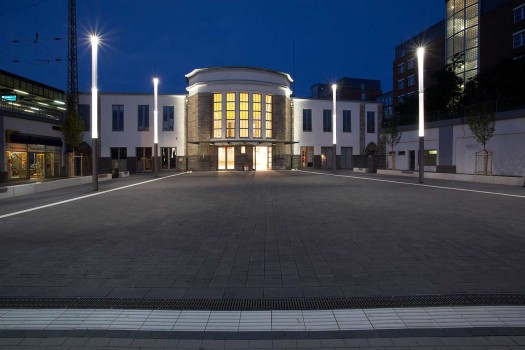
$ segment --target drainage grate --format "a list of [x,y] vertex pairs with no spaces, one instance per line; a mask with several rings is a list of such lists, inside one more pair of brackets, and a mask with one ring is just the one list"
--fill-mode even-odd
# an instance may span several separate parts
[[43,308],[108,309],[138,309],[181,310],[224,310],[237,311],[260,310],[312,310],[371,308],[457,306],[467,306],[482,305],[486,306],[507,305],[525,305],[525,294],[454,294],[452,295],[428,295],[406,296],[376,297],[309,298],[283,298],[261,299],[175,299],[89,298],[0,298],[0,308],[32,308],[39,309]]

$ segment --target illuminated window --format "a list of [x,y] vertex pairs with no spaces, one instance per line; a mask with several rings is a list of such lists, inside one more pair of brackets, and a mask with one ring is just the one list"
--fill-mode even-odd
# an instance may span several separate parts
[[227,93],[226,96],[226,137],[229,138],[235,138],[235,110],[236,98],[235,93]]
[[213,137],[216,138],[221,138],[222,136],[222,94],[218,93],[216,93],[213,97],[214,105],[213,109],[214,121],[214,130]]
[[240,121],[239,122],[239,135],[241,138],[245,138],[249,137],[249,119],[248,114],[249,106],[248,93],[240,93],[239,100],[240,100],[239,117]]
[[436,166],[437,162],[437,150],[424,150],[423,155],[423,165],[426,166]]
[[268,95],[266,95],[266,124],[265,122],[266,128],[266,138],[271,138],[273,137],[272,122],[272,96]]
[[253,94],[253,107],[253,137],[256,138],[261,138],[262,117],[261,98],[261,94]]

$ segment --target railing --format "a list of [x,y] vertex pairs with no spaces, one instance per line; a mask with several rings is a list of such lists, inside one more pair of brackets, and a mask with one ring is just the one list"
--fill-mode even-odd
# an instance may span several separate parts
[[2,100],[0,103],[0,110],[9,111],[45,119],[50,120],[63,122],[65,118],[65,111],[56,111],[48,109],[40,108],[39,106],[37,110],[30,108],[35,106],[25,104],[22,102],[15,102],[17,103]]
[[[525,96],[518,96],[516,97],[506,98],[488,101],[486,102],[488,109],[496,113],[510,111],[514,110],[525,109]],[[425,122],[432,122],[467,117],[469,110],[473,109],[478,105],[472,104],[455,111],[450,111],[444,110],[425,112]],[[418,114],[413,114],[411,115],[401,115],[399,118],[399,125],[408,125],[418,123]],[[382,126],[386,128],[386,125]]]

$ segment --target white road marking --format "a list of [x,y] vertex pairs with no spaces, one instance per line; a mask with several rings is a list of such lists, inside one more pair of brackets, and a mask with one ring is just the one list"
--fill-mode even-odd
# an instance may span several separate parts
[[152,182],[172,177],[182,175],[185,173],[177,173],[179,174],[170,175],[149,180],[133,184],[111,189],[105,191],[97,192],[86,195],[65,200],[40,206],[19,211],[7,214],[0,215],[0,219],[18,215],[29,212],[38,210],[71,202],[87,198],[104,194],[111,192],[120,190]]
[[486,191],[475,190],[459,188],[431,185],[416,183],[412,183],[399,181],[380,179],[363,177],[347,175],[335,174],[324,173],[309,171],[297,170],[298,172],[309,173],[318,175],[322,175],[340,177],[352,178],[364,180],[393,183],[400,184],[415,186],[419,186],[432,188],[452,190],[459,191],[479,193],[497,195],[504,196],[521,198],[525,198],[525,195],[519,195],[502,193]]

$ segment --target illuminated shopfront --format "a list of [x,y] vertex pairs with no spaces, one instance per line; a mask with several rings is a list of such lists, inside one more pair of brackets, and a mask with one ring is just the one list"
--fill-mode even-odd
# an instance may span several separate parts
[[49,146],[43,145],[7,143],[6,148],[6,154],[8,165],[8,180],[25,179],[39,179],[47,177],[56,177],[61,176],[62,151],[60,146]]

